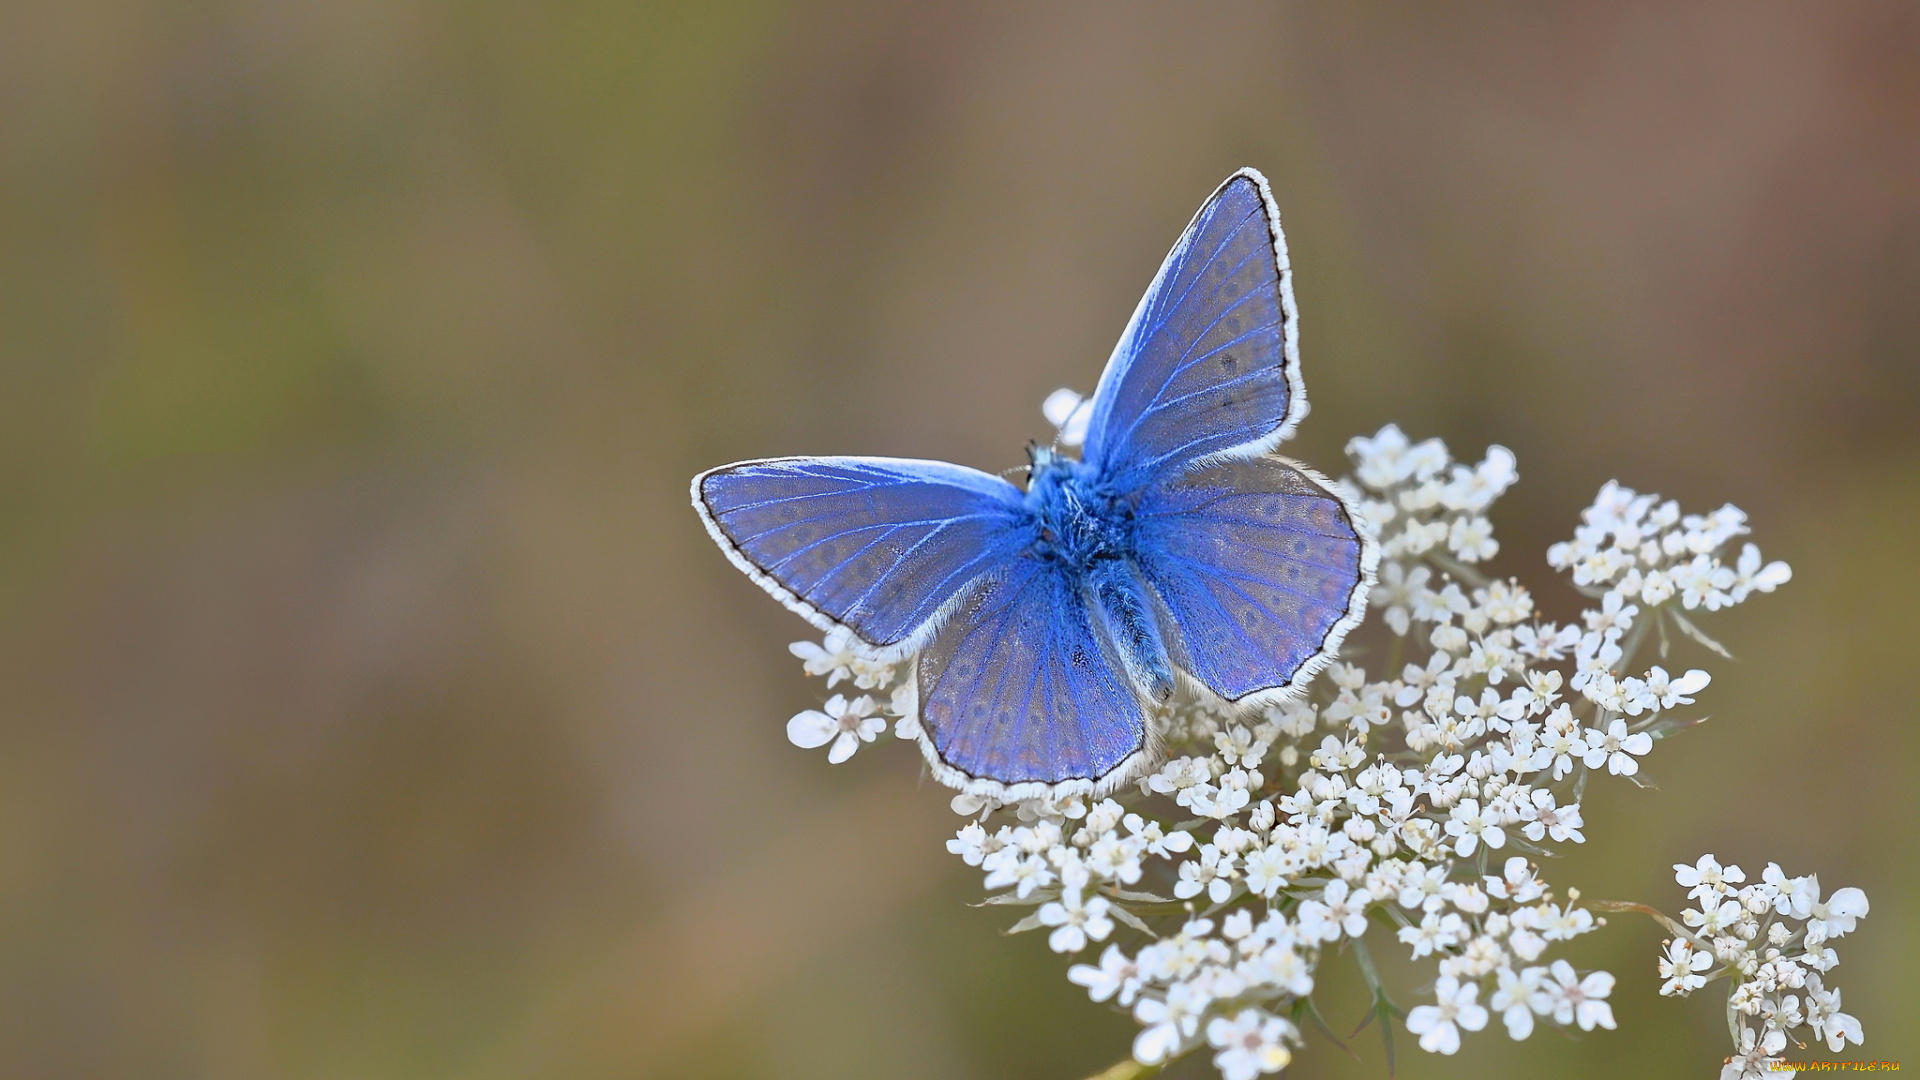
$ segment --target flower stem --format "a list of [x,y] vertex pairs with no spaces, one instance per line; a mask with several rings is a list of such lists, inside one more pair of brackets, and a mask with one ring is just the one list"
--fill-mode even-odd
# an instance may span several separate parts
[[1657,610],[1637,622],[1629,632],[1621,647],[1621,657],[1618,663],[1621,670],[1626,670],[1633,660],[1651,625],[1660,620],[1660,614]]
[[1352,940],[1352,950],[1373,999],[1367,1017],[1354,1031],[1354,1036],[1375,1020],[1380,1021],[1383,1046],[1390,1080],[1395,1072],[1395,1056],[1392,1035],[1392,1022],[1395,1015],[1405,1015],[1388,997],[1363,937]]
[[1702,941],[1693,933],[1657,909],[1647,905],[1632,902],[1604,900],[1588,898],[1585,902],[1587,906],[1604,911],[1627,912],[1635,912],[1647,915],[1671,932],[1704,950],[1711,951],[1711,945]]
[[1155,1075],[1163,1070],[1163,1065],[1143,1065],[1129,1056],[1106,1069],[1088,1078],[1088,1080],[1137,1080]]
[[1426,554],[1425,558],[1440,569],[1472,587],[1486,587],[1491,579],[1479,570],[1446,555],[1431,551]]

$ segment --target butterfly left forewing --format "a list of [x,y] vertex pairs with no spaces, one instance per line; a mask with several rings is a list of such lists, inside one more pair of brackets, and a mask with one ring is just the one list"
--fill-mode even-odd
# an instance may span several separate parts
[[941,616],[975,583],[999,569],[1030,541],[1030,520],[1022,511],[1022,494],[1004,479],[948,463],[899,459],[842,457],[799,457],[743,462],[708,471],[693,480],[692,501],[714,539],[734,564],[774,596],[824,630],[846,628],[876,657],[897,659],[928,641]]

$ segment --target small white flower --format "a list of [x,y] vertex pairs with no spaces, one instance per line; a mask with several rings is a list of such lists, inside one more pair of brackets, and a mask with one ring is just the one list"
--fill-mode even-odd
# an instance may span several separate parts
[[1727,900],[1721,903],[1703,902],[1701,910],[1687,909],[1682,912],[1682,918],[1688,925],[1699,928],[1701,935],[1717,937],[1723,935],[1743,918],[1743,906],[1734,900]]
[[1164,998],[1142,997],[1134,1005],[1134,1018],[1145,1026],[1135,1039],[1133,1053],[1136,1060],[1143,1064],[1154,1065],[1166,1060],[1180,1050],[1184,1044],[1195,1036],[1199,1023],[1211,998],[1184,982],[1174,982],[1167,990]]
[[1771,1080],[1795,1075],[1796,1070],[1787,1065],[1777,1056],[1785,1047],[1787,1040],[1786,1032],[1776,1029],[1768,1030],[1764,1036],[1756,1036],[1754,1029],[1742,1025],[1738,1053],[1728,1059],[1720,1074],[1720,1080]]
[[1384,491],[1413,476],[1417,461],[1409,452],[1410,442],[1397,426],[1389,423],[1372,437],[1356,436],[1347,442],[1346,453],[1356,463],[1356,475],[1362,483],[1374,489]]
[[896,726],[896,733],[903,739],[918,737],[919,729],[915,717],[918,711],[917,698],[917,688],[914,680],[909,679],[901,683],[891,691],[888,711],[901,719]]
[[1638,764],[1633,757],[1646,755],[1652,747],[1652,737],[1646,732],[1629,733],[1624,719],[1615,718],[1605,732],[1587,728],[1585,740],[1588,748],[1584,758],[1585,765],[1592,770],[1604,764],[1613,775],[1634,775],[1638,770]]
[[1104,878],[1130,884],[1138,882],[1142,873],[1139,846],[1121,839],[1116,833],[1106,832],[1089,846],[1086,861],[1088,869]]
[[1366,910],[1373,900],[1371,893],[1364,888],[1355,890],[1344,880],[1333,880],[1325,887],[1322,898],[1328,910],[1328,918],[1339,925],[1349,937],[1358,938],[1364,935],[1367,925]]
[[1092,1001],[1103,1002],[1111,998],[1123,1007],[1132,1005],[1142,981],[1139,965],[1125,956],[1117,945],[1108,945],[1102,956],[1098,966],[1083,964],[1074,965],[1068,972],[1069,981],[1087,988]]
[[1091,400],[1070,389],[1062,388],[1054,390],[1043,402],[1042,407],[1043,416],[1058,430],[1058,436],[1062,445],[1073,447],[1084,443],[1092,411]]
[[1397,899],[1400,906],[1410,911],[1419,910],[1429,912],[1437,911],[1443,906],[1442,891],[1447,875],[1447,868],[1443,865],[1428,868],[1416,861],[1407,867],[1401,879],[1401,885]]
[[1745,881],[1745,874],[1737,865],[1722,867],[1711,853],[1701,856],[1695,865],[1674,864],[1676,883],[1689,888],[1689,898],[1710,902],[1734,891],[1733,886]]
[[864,695],[849,701],[842,695],[835,695],[824,704],[824,712],[812,710],[804,711],[791,718],[787,726],[788,739],[798,747],[812,749],[833,742],[828,757],[829,763],[838,764],[852,757],[861,742],[871,742],[887,728],[883,717],[876,715],[876,704],[872,698]]
[[[1569,684],[1573,689],[1584,690],[1596,681],[1611,677],[1613,665],[1620,661],[1623,655],[1619,644],[1598,634],[1590,633],[1582,636],[1575,646],[1576,672]],[[1594,696],[1593,691],[1588,691],[1589,698]]]
[[998,848],[999,844],[995,837],[987,833],[978,821],[969,823],[958,831],[955,839],[946,842],[948,852],[959,855],[968,866],[980,866],[987,854]]
[[1449,949],[1465,940],[1471,933],[1459,915],[1451,913],[1428,912],[1417,926],[1402,927],[1398,932],[1399,940],[1412,946],[1412,958],[1418,959],[1438,950]]
[[1181,862],[1178,879],[1173,890],[1178,899],[1191,899],[1205,889],[1213,903],[1224,903],[1231,893],[1232,879],[1237,875],[1234,855],[1221,853],[1216,845],[1206,844],[1199,848],[1199,859]]
[[1671,577],[1664,570],[1654,569],[1644,575],[1639,595],[1642,601],[1650,607],[1656,607],[1670,599],[1675,594],[1676,588]]
[[1548,971],[1543,967],[1527,967],[1517,974],[1509,968],[1501,968],[1496,971],[1497,988],[1489,1003],[1492,1009],[1499,1012],[1511,1038],[1517,1041],[1527,1039],[1534,1029],[1534,1012],[1530,1002]]
[[1078,952],[1086,947],[1089,939],[1096,941],[1104,940],[1111,932],[1114,924],[1107,914],[1111,902],[1099,895],[1083,901],[1079,888],[1066,888],[1059,900],[1043,904],[1036,916],[1042,925],[1055,927],[1048,940],[1052,951],[1066,953]]
[[1706,984],[1706,978],[1699,974],[1712,966],[1713,957],[1705,952],[1698,951],[1685,938],[1676,938],[1667,942],[1664,954],[1658,962],[1658,972],[1665,981],[1659,990],[1662,995],[1683,996]]
[[1694,700],[1692,695],[1705,688],[1711,680],[1710,673],[1700,669],[1691,669],[1677,677],[1670,677],[1662,667],[1655,666],[1650,671],[1645,682],[1647,692],[1656,699],[1661,709],[1673,708],[1677,705],[1692,704]]
[[1437,650],[1444,653],[1459,653],[1467,648],[1470,640],[1467,631],[1461,627],[1448,624],[1443,624],[1435,627],[1429,636],[1429,642]]
[[1290,1022],[1250,1007],[1233,1018],[1216,1017],[1209,1022],[1206,1032],[1209,1042],[1220,1050],[1213,1059],[1224,1080],[1250,1080],[1259,1075],[1280,1072],[1291,1060],[1291,1051],[1285,1042],[1298,1039],[1298,1032]]
[[1488,1019],[1487,1009],[1476,1002],[1480,987],[1474,982],[1460,983],[1455,977],[1442,975],[1435,983],[1435,992],[1438,1004],[1417,1006],[1408,1013],[1406,1021],[1407,1030],[1420,1036],[1419,1045],[1427,1051],[1451,1055],[1458,1051],[1460,1043],[1460,1030],[1477,1031],[1484,1028]]
[[1785,562],[1777,561],[1762,566],[1761,554],[1758,547],[1748,542],[1744,547],[1737,563],[1734,582],[1731,591],[1734,602],[1744,601],[1751,592],[1770,592],[1779,585],[1789,581],[1792,575],[1791,569]]
[[1234,725],[1233,728],[1215,733],[1214,741],[1220,757],[1229,765],[1251,770],[1258,768],[1269,746],[1269,741],[1256,736],[1243,725]]
[[1125,814],[1125,808],[1112,798],[1108,798],[1087,808],[1083,823],[1085,828],[1095,835],[1107,833],[1119,827]]
[[1448,834],[1457,838],[1455,846],[1456,853],[1463,858],[1471,857],[1478,844],[1483,843],[1490,849],[1498,849],[1505,846],[1506,838],[1504,831],[1500,826],[1501,816],[1491,805],[1483,811],[1477,799],[1466,799],[1451,808],[1450,815],[1445,827]]
[[1432,573],[1425,565],[1416,565],[1410,569],[1396,559],[1382,562],[1376,593],[1369,598],[1394,634],[1405,636],[1410,628],[1410,615],[1416,604],[1416,598],[1424,588]]
[[986,796],[965,792],[958,792],[950,801],[950,807],[955,814],[965,817],[970,817],[992,808],[998,808],[999,804]]
[[1521,960],[1530,962],[1539,958],[1546,947],[1545,939],[1528,927],[1522,925],[1517,918],[1507,944]]
[[1508,858],[1503,865],[1501,876],[1484,876],[1487,894],[1499,900],[1510,900],[1517,904],[1526,904],[1537,900],[1544,891],[1544,886],[1538,879],[1534,868],[1524,856],[1515,855]]
[[1565,960],[1556,960],[1551,967],[1552,982],[1543,980],[1535,999],[1535,1009],[1543,1015],[1551,1015],[1561,1026],[1576,1022],[1582,1030],[1590,1031],[1596,1026],[1612,1029],[1617,1026],[1607,999],[1615,983],[1613,975],[1603,971],[1591,972],[1583,981]]
[[1057,877],[1043,855],[1034,854],[1021,857],[1016,849],[1005,849],[994,854],[1005,858],[983,862],[983,868],[989,868],[990,872],[985,880],[984,887],[991,890],[1010,886],[1014,887],[1019,898],[1024,899],[1036,890],[1052,884]]
[[1841,1053],[1849,1042],[1856,1044],[1863,1043],[1862,1027],[1856,1018],[1841,1011],[1841,991],[1838,987],[1830,989],[1814,989],[1809,993],[1806,1021],[1818,1037],[1825,1039],[1834,1054]]
[[1313,991],[1313,967],[1296,952],[1290,941],[1282,940],[1269,946],[1247,965],[1249,977],[1261,984],[1277,988],[1287,994],[1297,997],[1305,997]]
[[1164,832],[1159,822],[1145,819],[1136,813],[1128,813],[1122,822],[1132,836],[1136,837],[1147,853],[1163,857],[1186,852],[1193,847],[1192,835],[1184,831]]
[[1719,609],[1732,602],[1730,591],[1737,579],[1734,572],[1706,554],[1697,554],[1691,562],[1674,567],[1671,572],[1674,582],[1680,588],[1683,607],[1690,610],[1703,605],[1710,611]]
[[1444,652],[1435,652],[1424,666],[1413,664],[1406,665],[1403,672],[1400,689],[1396,691],[1394,701],[1402,707],[1412,706],[1419,702],[1434,688],[1444,688],[1445,694],[1442,700],[1450,699],[1455,679],[1450,672],[1452,657]]
[[1269,847],[1249,854],[1245,862],[1245,878],[1249,891],[1264,897],[1271,898],[1281,889],[1289,885],[1292,872],[1298,869],[1293,859],[1283,850],[1278,847]]
[[1365,888],[1354,892],[1345,880],[1333,880],[1324,888],[1321,899],[1303,901],[1298,912],[1298,923],[1301,936],[1307,941],[1337,942],[1343,932],[1354,939],[1364,935],[1367,925],[1365,909],[1373,898]]
[[1513,631],[1517,650],[1527,657],[1547,661],[1560,661],[1576,645],[1581,635],[1577,626],[1570,625],[1562,627],[1552,623],[1546,623],[1535,626],[1518,626]]
[[1586,610],[1583,615],[1589,631],[1600,634],[1604,638],[1617,638],[1630,628],[1639,610],[1637,606],[1625,603],[1620,591],[1609,591],[1603,597],[1601,610]]
[[1585,838],[1581,831],[1584,826],[1580,805],[1576,803],[1556,807],[1552,791],[1539,787],[1531,793],[1531,807],[1521,807],[1527,822],[1522,827],[1523,833],[1532,841],[1538,842],[1547,835],[1557,842],[1584,843]]
[[802,659],[805,672],[811,676],[826,676],[829,689],[844,679],[853,677],[855,665],[863,658],[856,652],[855,640],[849,630],[837,629],[828,633],[821,644],[803,641],[790,644],[789,651],[798,658]]
[[1472,563],[1492,558],[1498,553],[1499,545],[1493,534],[1491,523],[1484,516],[1458,517],[1453,522],[1448,534],[1448,546],[1462,562]]
[[1534,912],[1533,925],[1546,940],[1569,940],[1594,929],[1594,919],[1588,910],[1576,907],[1571,902],[1563,907],[1546,904],[1530,910]]
[[1574,763],[1585,756],[1588,748],[1579,733],[1579,727],[1568,706],[1562,704],[1546,718],[1539,744],[1528,763],[1530,771],[1546,770],[1551,764],[1553,779],[1559,780],[1572,770]]
[[1517,480],[1514,455],[1504,447],[1495,445],[1488,448],[1486,459],[1475,469],[1460,464],[1453,467],[1451,482],[1447,484],[1441,495],[1444,504],[1453,509],[1483,511]]
[[[1869,906],[1863,890],[1849,887],[1840,889],[1824,902],[1816,900],[1811,904],[1807,926],[1807,943],[1809,947],[1817,946],[1828,939],[1841,936],[1853,930],[1857,919],[1868,914]],[[1814,891],[1817,897],[1817,878]]]

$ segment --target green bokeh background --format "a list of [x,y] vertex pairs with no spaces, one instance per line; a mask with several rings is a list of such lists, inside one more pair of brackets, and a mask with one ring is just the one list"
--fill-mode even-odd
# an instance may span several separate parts
[[[0,8],[0,1076],[122,1078],[901,1077],[1075,1080],[1122,1055],[1132,1022],[1084,1001],[1040,939],[999,937],[1003,916],[966,907],[979,882],[940,848],[955,821],[898,747],[835,768],[784,741],[784,718],[818,700],[783,647],[805,628],[725,565],[685,504],[690,474],[742,456],[845,452],[941,457],[993,470],[1016,464],[1053,386],[1088,387],[1161,254],[1214,183],[1249,163],[1272,177],[1293,245],[1313,412],[1292,452],[1333,471],[1345,439],[1392,421],[1470,454],[1495,441],[1517,451],[1523,482],[1499,507],[1500,571],[1524,575],[1553,615],[1576,608],[1541,558],[1608,477],[1706,509],[1734,500],[1794,582],[1711,625],[1742,659],[1717,666],[1705,724],[1649,761],[1659,791],[1595,784],[1588,846],[1553,871],[1590,894],[1681,905],[1667,865],[1703,852],[1865,888],[1874,905],[1836,974],[1868,1035],[1860,1056],[1920,1063],[1916,651],[1920,573],[1920,11],[1908,2],[1641,4],[930,5],[17,0]],[[1655,998],[1655,927],[1619,918],[1571,955],[1619,974],[1618,1031],[1514,1045],[1490,1033],[1447,1061],[1402,1046],[1401,1076],[1708,1077],[1728,1050],[1716,1005]],[[1316,1040],[1293,1076],[1383,1077],[1379,1045],[1363,1036],[1358,1064]],[[1339,959],[1322,979],[1335,1020],[1361,1013],[1355,977]]]

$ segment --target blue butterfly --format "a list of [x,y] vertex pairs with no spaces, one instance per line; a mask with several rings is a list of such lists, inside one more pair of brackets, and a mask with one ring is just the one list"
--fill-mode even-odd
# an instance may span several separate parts
[[792,457],[740,462],[701,473],[692,483],[692,504],[728,558],[771,595],[824,631],[845,630],[876,660],[912,660],[911,676],[922,750],[940,782],[999,800],[1108,792],[1156,763],[1158,721],[1178,691],[1245,706],[1261,706],[1299,693],[1362,617],[1378,549],[1349,500],[1310,469],[1270,455],[1307,411],[1298,355],[1297,315],[1278,212],[1264,176],[1246,168],[1222,183],[1190,223],[1139,304],[1097,384],[1081,458],[1034,446],[1024,490],[995,475],[941,462],[867,457]]

